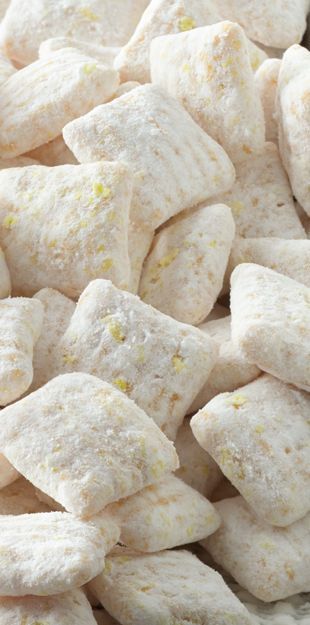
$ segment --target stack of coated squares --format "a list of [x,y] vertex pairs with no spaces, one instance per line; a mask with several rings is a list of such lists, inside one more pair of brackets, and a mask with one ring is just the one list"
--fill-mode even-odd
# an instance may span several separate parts
[[42,0],[0,0],[0,625],[310,625],[310,588],[310,52],[302,46],[310,0]]

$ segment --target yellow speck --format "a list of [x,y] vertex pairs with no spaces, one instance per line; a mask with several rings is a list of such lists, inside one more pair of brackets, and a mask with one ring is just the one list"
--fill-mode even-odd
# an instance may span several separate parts
[[57,444],[53,447],[52,452],[54,452],[55,453],[60,451],[62,448],[60,444]]
[[188,537],[191,538],[193,535],[194,531],[192,526],[188,526],[186,532]]
[[79,10],[80,15],[92,21],[99,21],[99,16],[95,14],[92,10],[87,7],[80,7]]
[[76,356],[67,353],[63,355],[63,362],[66,364],[73,364],[75,363],[77,359]]
[[217,241],[215,240],[211,240],[209,243],[209,247],[214,248],[218,247],[217,246]]
[[269,541],[265,541],[265,542],[260,543],[260,546],[264,549],[271,552],[275,550],[275,544]]
[[89,75],[93,73],[97,68],[97,64],[95,63],[88,63],[83,66],[83,73],[87,75]]
[[142,363],[145,362],[145,354],[144,345],[138,345],[137,348],[137,358],[138,362]]
[[18,220],[16,216],[11,214],[8,214],[4,219],[2,223],[3,227],[10,229],[16,224]]
[[265,430],[265,426],[261,424],[260,424],[255,427],[255,432],[259,434],[263,433]]
[[55,467],[51,467],[52,474],[53,473],[58,473],[59,472],[59,468]]
[[174,368],[177,373],[180,373],[186,366],[183,357],[179,355],[174,355],[172,358],[172,363]]
[[233,62],[233,57],[230,56],[228,57],[222,62],[222,66],[225,68],[231,66]]
[[55,248],[57,244],[57,240],[55,239],[54,239],[49,242],[47,247],[50,248]]
[[114,339],[116,341],[120,343],[124,341],[126,337],[125,336],[122,331],[122,330],[121,326],[119,322],[115,320],[111,320],[108,324],[107,328],[110,333]]
[[130,385],[125,379],[121,378],[118,378],[113,381],[113,384],[119,388],[122,392],[127,393],[130,389]]
[[100,253],[105,251],[105,245],[102,244],[97,247],[97,252]]
[[237,409],[242,406],[247,402],[247,398],[244,396],[240,394],[237,394],[233,396],[230,401],[231,405],[236,409]]
[[111,210],[111,212],[110,210],[107,216],[108,221],[114,221],[114,220],[116,217],[116,212],[115,210]]
[[230,464],[232,461],[232,456],[231,451],[227,448],[222,448],[220,451],[220,464],[222,464],[224,465],[228,463]]
[[86,228],[88,224],[89,223],[85,220],[81,220],[83,221],[80,221],[79,226],[81,228]]
[[162,460],[158,460],[153,466],[152,464],[151,471],[152,473],[155,478],[160,478],[162,475],[165,468],[166,468],[164,463]]
[[183,71],[187,73],[190,72],[190,65],[187,63],[185,63],[182,68]]
[[100,182],[94,182],[92,188],[94,193],[96,197],[103,197],[104,199],[108,199],[111,195],[111,190],[109,187],[105,186]]
[[230,202],[230,206],[234,214],[234,215],[239,216],[242,210],[244,210],[244,203],[240,201],[237,200],[235,201]]
[[292,580],[295,578],[295,574],[293,569],[292,568],[292,567],[287,564],[285,564],[285,571],[289,579]]
[[103,271],[108,271],[113,265],[113,260],[109,258],[106,258],[101,265],[102,272]]
[[195,28],[196,24],[196,21],[190,16],[185,16],[181,18],[180,18],[178,22],[178,27],[181,32],[187,31],[192,29]]
[[75,200],[79,201],[80,200],[82,196],[82,192],[80,191],[78,191],[75,195]]
[[242,149],[246,154],[250,154],[252,153],[252,149],[248,146],[245,143],[242,147]]
[[159,267],[164,268],[168,267],[175,259],[178,255],[180,251],[180,249],[178,248],[173,248],[170,253],[164,256],[158,263]]

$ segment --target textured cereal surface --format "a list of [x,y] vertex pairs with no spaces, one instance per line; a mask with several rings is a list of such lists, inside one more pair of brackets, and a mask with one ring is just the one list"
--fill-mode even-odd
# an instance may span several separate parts
[[245,263],[236,267],[231,276],[231,292],[232,338],[234,343],[242,352],[248,361],[285,382],[292,383],[305,390],[310,390],[310,289],[299,282],[270,269],[255,264]]
[[264,110],[266,133],[266,140],[277,143],[278,135],[278,129],[276,117],[276,96],[279,72],[281,64],[281,60],[277,58],[271,58],[264,61],[258,68],[255,75],[255,84],[260,96]]
[[310,591],[310,573],[307,565],[310,555],[310,514],[298,521],[285,528],[277,528],[265,523],[257,518],[242,497],[235,497],[218,502],[215,506],[222,518],[222,523],[220,529],[202,543],[217,563],[221,565],[245,588],[261,600],[268,602],[286,598],[297,593]]
[[277,526],[286,526],[303,517],[310,510],[309,429],[309,420],[310,398],[308,394],[266,375],[232,393],[223,393],[211,400],[191,421],[192,430],[199,443],[212,456],[226,476],[245,498],[260,519]]
[[73,373],[55,378],[42,388],[2,411],[2,431],[0,437],[0,447],[14,466],[36,486],[60,503],[68,510],[78,515],[89,516],[99,512],[109,503],[129,495],[154,482],[178,467],[177,455],[172,445],[148,416],[123,394],[110,385],[92,376],[81,373]]
[[19,625],[23,624],[40,625],[77,625],[95,625],[96,621],[93,616],[91,608],[82,590],[78,589],[74,589],[65,593],[48,597],[40,597],[30,596],[9,598],[11,597],[0,597],[0,617],[2,625]]

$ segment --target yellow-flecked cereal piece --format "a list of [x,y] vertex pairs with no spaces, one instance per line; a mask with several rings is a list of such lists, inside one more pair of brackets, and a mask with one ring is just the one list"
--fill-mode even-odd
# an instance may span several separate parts
[[199,443],[213,458],[219,465],[222,471],[243,496],[257,516],[267,523],[281,527],[287,526],[301,518],[310,510],[310,478],[308,468],[309,442],[309,426],[307,422],[310,405],[310,395],[267,375],[265,375],[232,393],[217,394],[190,422],[194,434]]
[[[81,41],[81,51],[92,54],[103,46],[121,46],[127,43],[149,1],[147,0],[115,0],[57,0],[57,4],[51,4],[50,0],[36,0],[35,4],[26,0],[12,0],[2,23],[1,31],[1,46],[8,57],[13,59],[21,64],[26,65],[36,60],[38,56],[38,51],[41,43],[53,37],[62,38],[67,45],[63,44],[53,49],[59,49],[70,46],[78,47],[75,41]],[[105,61],[101,54],[99,59]]]
[[209,535],[217,530],[220,524],[220,519],[212,504],[199,493],[175,476],[170,475],[159,482],[150,486],[127,498],[109,506],[108,511],[112,514],[115,521],[121,528],[121,542],[126,546],[141,552],[154,552],[197,541]]
[[52,596],[42,597],[29,596],[21,597],[1,597],[0,602],[0,620],[7,625],[71,625],[72,621],[76,625],[97,625],[92,613],[91,607],[83,591],[79,589],[74,590]]
[[[150,58],[152,82],[167,90],[170,94],[179,100],[195,120],[211,137],[222,145],[233,162],[243,161],[247,154],[255,153],[262,149],[265,139],[265,129],[263,108],[255,86],[248,41],[240,25],[230,22],[219,22],[213,25],[198,28],[177,34],[169,34],[152,40]],[[191,70],[184,73],[183,68],[185,62],[189,64]]]
[[[54,378],[43,387],[2,411],[2,431],[0,444],[6,457],[38,488],[64,506],[68,511],[80,516],[91,516],[103,509],[107,504],[128,496],[164,477],[168,473],[178,468],[178,459],[173,445],[146,414],[125,395],[111,385],[93,376],[82,373],[73,373]],[[157,469],[156,477],[152,468],[156,463]]]
[[[189,406],[208,377],[215,362],[217,353],[212,340],[207,335],[196,328],[180,323],[149,306],[132,294],[115,288],[108,280],[95,280],[89,284],[81,296],[66,332],[58,344],[58,372],[69,371],[85,371],[111,383],[123,388],[130,398],[148,414],[170,438],[174,439]],[[72,364],[65,365],[62,356],[66,352],[76,359]]]
[[146,623],[150,625],[172,625],[179,624],[222,625],[253,625],[252,617],[244,606],[231,591],[218,573],[204,564],[190,552],[182,550],[172,550],[151,554],[141,554],[124,548],[116,549],[106,558],[108,567],[88,585],[91,591],[106,608],[111,615],[121,623],[131,625]]
[[144,85],[134,89],[109,103],[97,107],[87,114],[66,125],[63,131],[65,141],[78,160],[83,163],[104,160],[121,160],[129,163],[134,175],[134,188],[130,218],[136,227],[142,227],[153,230],[174,215],[207,199],[213,194],[229,189],[234,182],[234,168],[222,147],[215,142],[192,120],[190,116],[179,103],[158,87],[153,85]]
[[309,592],[310,588],[310,575],[307,563],[310,557],[310,513],[287,527],[275,528],[259,519],[241,496],[219,501],[215,506],[222,519],[222,524],[217,532],[201,543],[216,562],[238,581],[240,585],[259,599],[265,602],[271,602],[284,599],[298,593]]
[[73,49],[67,49],[54,52],[48,59],[40,59],[9,77],[1,87],[0,138],[0,158],[11,158],[30,151],[54,139],[60,135],[64,126],[70,121],[90,111],[93,107],[110,99],[119,84],[117,72],[99,62],[95,63],[94,71],[85,73],[82,69],[94,63],[93,59]]
[[277,142],[278,138],[278,129],[276,117],[276,96],[279,72],[281,64],[281,60],[277,58],[271,58],[264,61],[257,70],[255,76],[255,83],[261,99],[264,111],[266,131],[266,140]]
[[223,205],[214,205],[192,210],[180,215],[174,219],[155,236],[151,251],[144,264],[139,290],[140,297],[147,303],[180,321],[194,325],[201,323],[207,316],[212,309],[221,289],[235,231],[234,221],[230,209]]
[[[77,298],[89,281],[97,277],[107,277],[120,286],[128,286],[130,274],[128,248],[129,213],[132,190],[132,176],[127,166],[117,162],[113,163],[98,162],[86,165],[67,165],[51,167],[39,166],[0,170],[0,242],[5,254],[11,277],[13,294],[32,296],[40,288],[49,287],[59,290],[69,297]],[[102,185],[102,193],[94,194],[93,185]],[[116,215],[111,221],[111,213]]]

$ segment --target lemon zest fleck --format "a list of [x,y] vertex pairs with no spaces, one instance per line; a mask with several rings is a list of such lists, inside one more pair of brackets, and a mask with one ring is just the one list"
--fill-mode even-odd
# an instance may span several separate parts
[[101,265],[102,272],[103,271],[108,271],[113,265],[113,260],[109,258],[106,258]]
[[104,199],[108,199],[111,195],[111,189],[100,182],[94,182],[92,188],[94,193],[96,197],[103,197]]
[[115,320],[111,320],[108,324],[107,328],[110,333],[116,342],[122,343],[125,339],[127,337],[123,334],[121,326],[119,322]]
[[3,227],[10,229],[16,224],[18,220],[16,216],[11,214],[8,214],[4,219],[2,223]]
[[242,406],[247,402],[247,398],[244,396],[240,394],[235,394],[231,399],[231,404],[235,409],[239,409]]
[[158,266],[162,268],[166,268],[167,267],[175,260],[178,255],[180,251],[180,249],[178,248],[173,248],[169,254],[165,255],[162,259],[158,261]]
[[125,379],[121,378],[118,378],[113,381],[113,384],[118,387],[121,391],[126,393],[127,392],[130,390],[130,385]]
[[182,356],[178,355],[174,355],[172,358],[172,363],[174,368],[177,373],[180,373],[186,366],[186,365]]
[[178,20],[178,27],[181,32],[184,32],[192,29],[195,28],[196,24],[196,21],[190,16],[184,16]]

